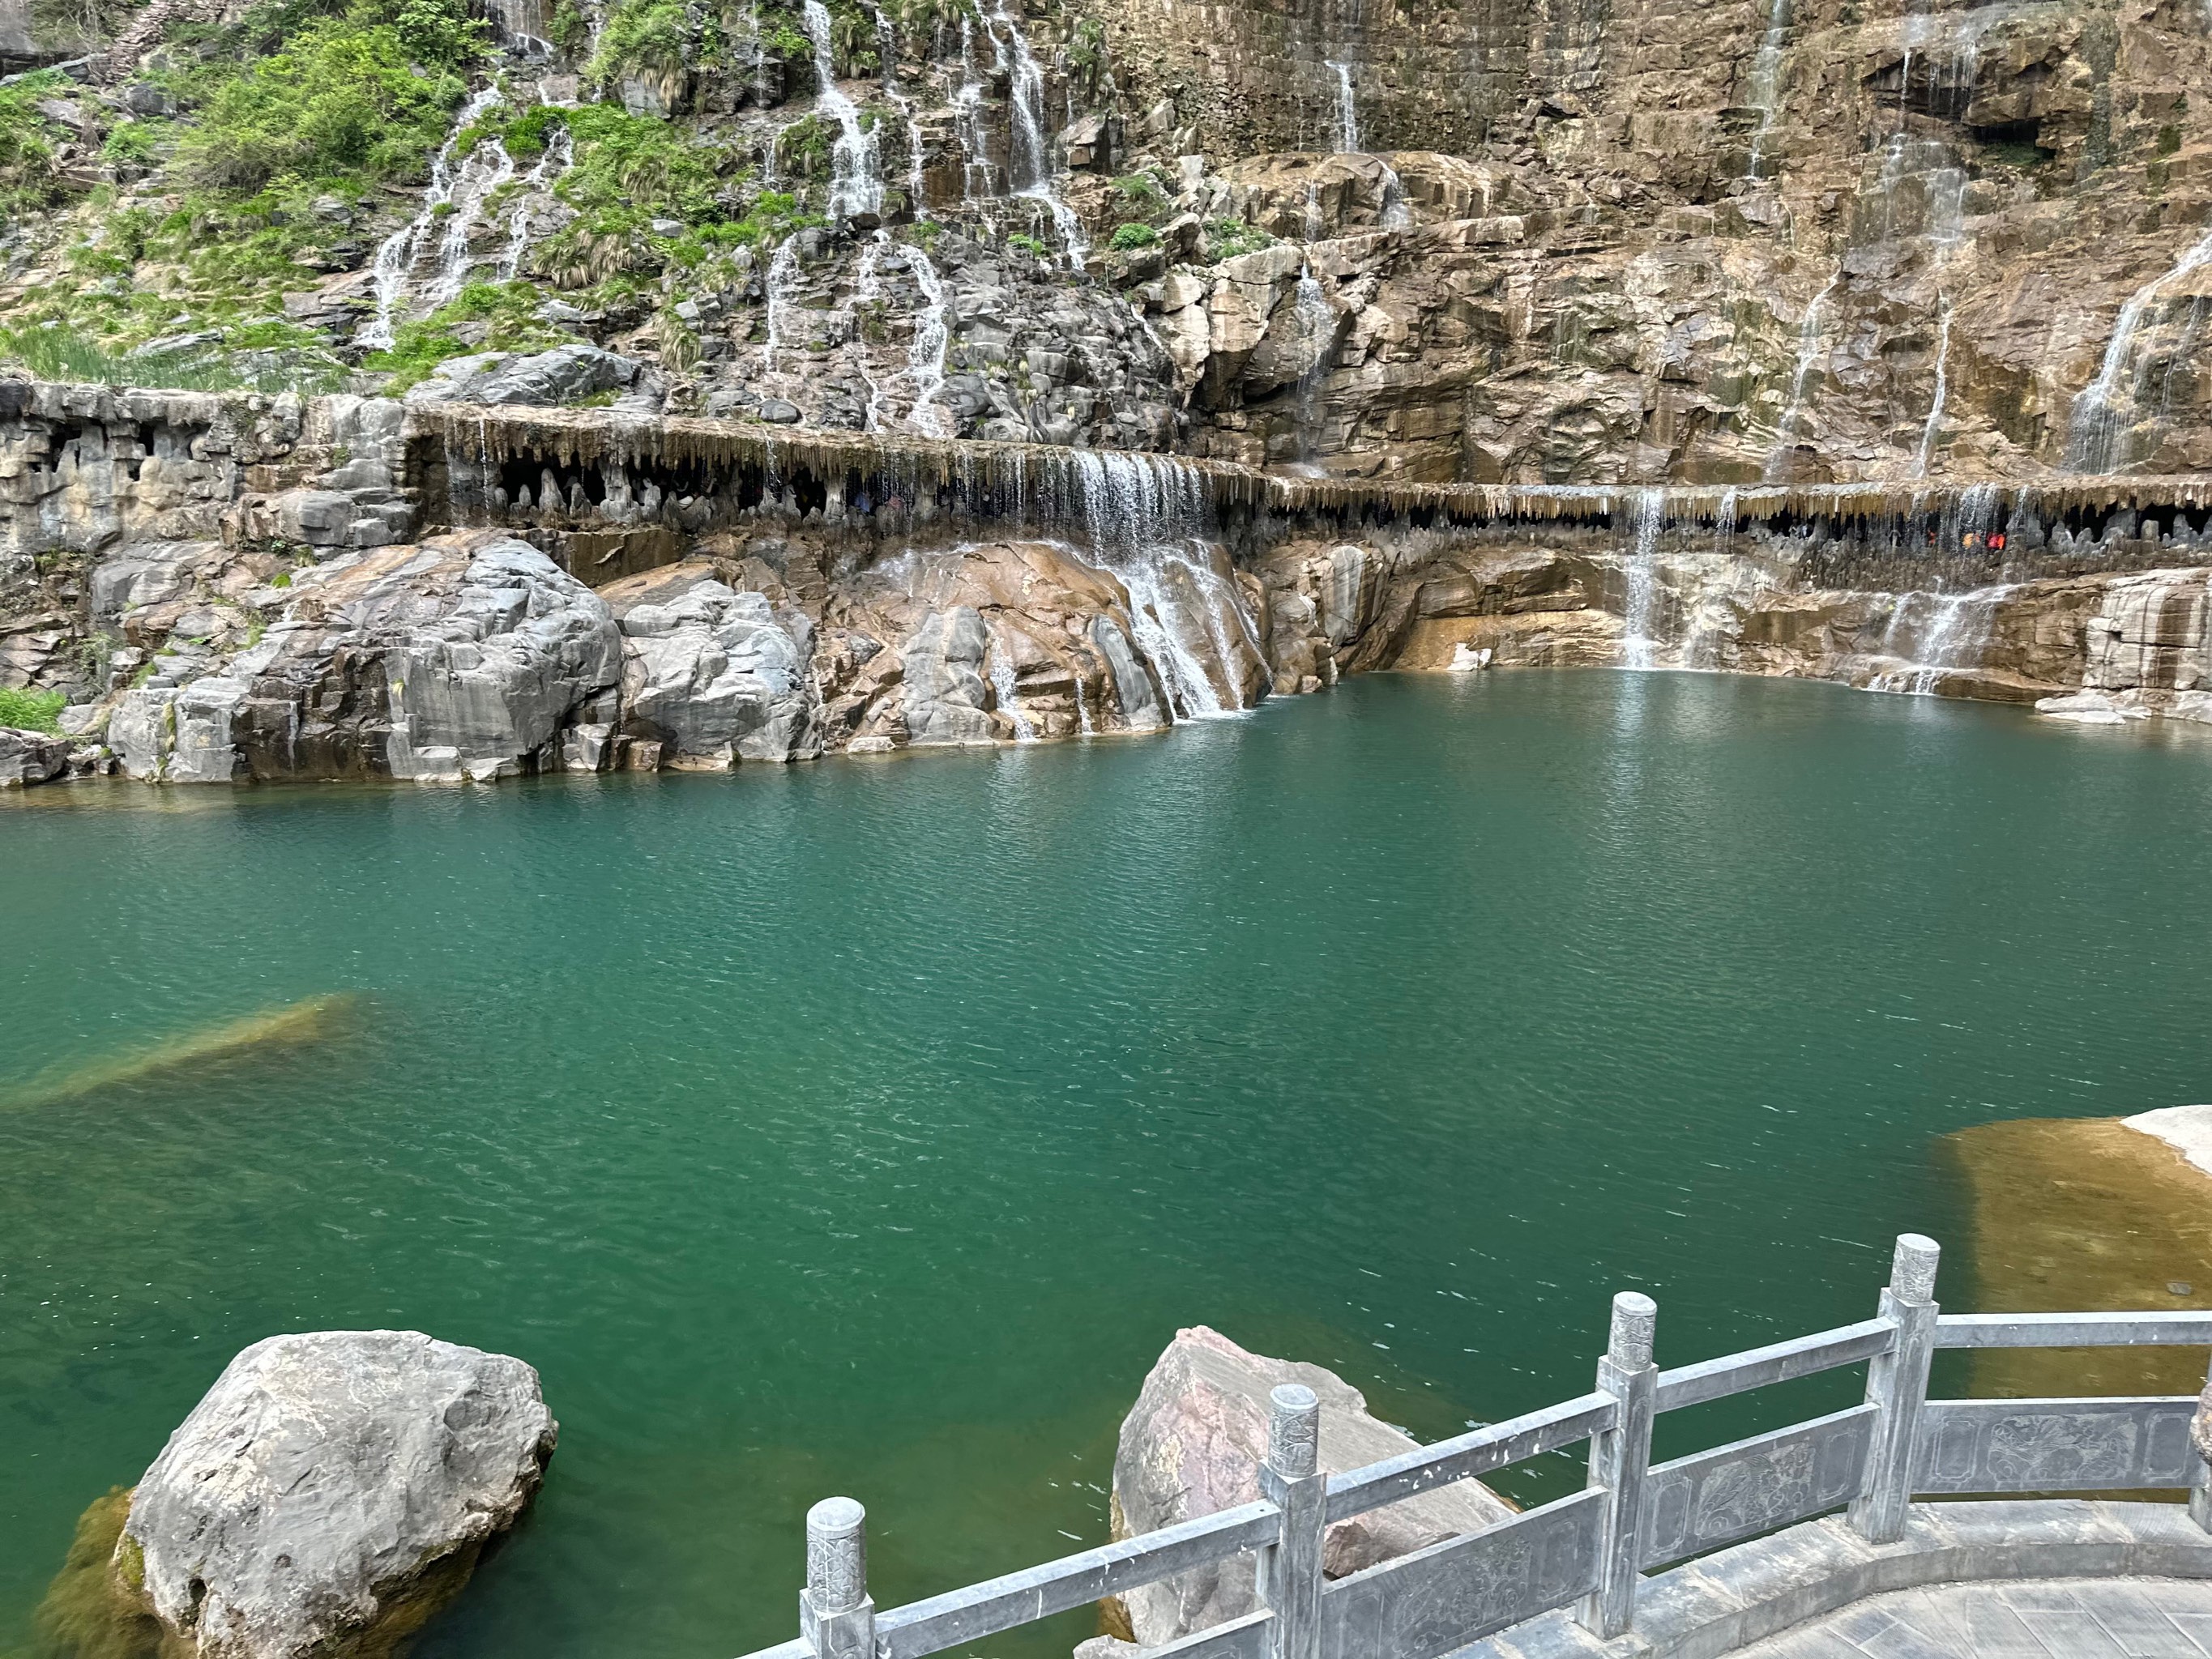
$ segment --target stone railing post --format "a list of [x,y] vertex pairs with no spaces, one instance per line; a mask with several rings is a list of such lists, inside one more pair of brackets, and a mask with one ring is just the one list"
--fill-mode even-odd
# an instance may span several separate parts
[[1889,1284],[1881,1292],[1878,1314],[1896,1326],[1892,1348],[1869,1362],[1866,1401],[1878,1408],[1860,1495],[1850,1506],[1849,1521],[1862,1535],[1873,1543],[1893,1542],[1903,1536],[1911,1494],[1917,1428],[1926,1398],[1939,1308],[1933,1297],[1941,1249],[1934,1240],[1908,1232],[1896,1240]]
[[2195,1457],[2188,1502],[2189,1514],[2200,1528],[2212,1532],[2212,1373],[2209,1373],[2191,1425],[2190,1437]]
[[806,1517],[806,1587],[800,1595],[800,1634],[817,1659],[876,1659],[875,1607],[866,1585],[865,1512],[861,1504],[848,1498],[830,1498],[812,1506]]
[[1626,1632],[1632,1619],[1640,1568],[1642,1504],[1655,1411],[1656,1370],[1653,1358],[1656,1329],[1656,1302],[1639,1292],[1622,1292],[1613,1298],[1607,1350],[1597,1366],[1596,1387],[1619,1402],[1614,1426],[1592,1437],[1588,1486],[1607,1492],[1600,1526],[1596,1587],[1583,1601],[1577,1615],[1581,1623],[1605,1640]]
[[1280,1384],[1271,1389],[1267,1453],[1259,1474],[1263,1495],[1282,1510],[1277,1543],[1260,1554],[1257,1582],[1260,1598],[1271,1611],[1269,1659],[1314,1659],[1318,1650],[1327,1477],[1319,1472],[1320,1407],[1314,1390],[1301,1384]]

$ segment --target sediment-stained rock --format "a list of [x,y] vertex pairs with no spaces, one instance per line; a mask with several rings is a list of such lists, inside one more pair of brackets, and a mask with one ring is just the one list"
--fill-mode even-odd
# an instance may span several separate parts
[[532,1369],[523,1362],[406,1332],[369,1331],[273,1336],[240,1352],[176,1432],[136,1488],[110,1569],[118,1601],[150,1612],[164,1634],[162,1650],[219,1659],[381,1659],[462,1588],[484,1548],[515,1523],[537,1492],[557,1434]]
[[[1312,1388],[1321,1401],[1320,1469],[1340,1473],[1411,1449],[1418,1443],[1370,1414],[1363,1395],[1322,1366],[1255,1356],[1206,1327],[1181,1330],[1152,1370],[1121,1430],[1112,1481],[1115,1536],[1132,1536],[1257,1500],[1260,1468],[1266,1450],[1269,1389],[1292,1382]],[[1463,1481],[1332,1526],[1324,1539],[1324,1571],[1334,1578],[1506,1519],[1513,1507],[1476,1481]],[[1234,1561],[1133,1590],[1122,1599],[1129,1632],[1140,1647],[1151,1647],[1250,1613],[1258,1605],[1249,1568]]]
[[69,739],[40,732],[0,726],[0,788],[26,787],[46,782],[64,773],[71,745]]

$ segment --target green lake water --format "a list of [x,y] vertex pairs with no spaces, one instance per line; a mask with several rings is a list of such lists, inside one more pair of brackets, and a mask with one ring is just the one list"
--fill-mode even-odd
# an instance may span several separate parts
[[[1586,1389],[1614,1289],[1656,1295],[1663,1364],[1869,1316],[1897,1231],[1946,1239],[1948,1296],[1972,1299],[1966,1222],[1933,1140],[1993,1117],[2118,1114],[2212,1097],[2206,1045],[2212,739],[2053,727],[2013,711],[1748,678],[1525,672],[1371,678],[1160,738],[744,769],[737,775],[550,779],[475,790],[47,788],[0,810],[6,1044],[0,1086],[322,994],[357,993],[327,1037],[0,1112],[0,1653],[18,1646],[84,1504],[138,1474],[235,1350],[275,1331],[397,1326],[522,1356],[540,1368],[562,1436],[538,1510],[419,1650],[435,1659],[633,1654],[720,1659],[793,1635],[804,1509],[839,1492],[869,1505],[872,1588],[884,1606],[1103,1540],[1114,1433],[1146,1369],[1178,1325],[1208,1322],[1251,1347],[1328,1363],[1425,1439]],[[1090,1630],[1080,1613],[990,1650],[1042,1659]],[[1525,1498],[1579,1479],[1558,1458],[1504,1483]],[[1735,1406],[1717,1438],[1798,1401]]]

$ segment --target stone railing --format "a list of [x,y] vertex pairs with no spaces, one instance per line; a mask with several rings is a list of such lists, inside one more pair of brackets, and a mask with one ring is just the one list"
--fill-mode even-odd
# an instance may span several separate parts
[[[2035,1400],[1929,1398],[1929,1364],[1936,1349],[2212,1345],[2212,1311],[1945,1316],[1933,1299],[1938,1248],[1931,1239],[1903,1235],[1873,1319],[1669,1370],[1653,1364],[1656,1304],[1636,1292],[1614,1297],[1609,1343],[1590,1394],[1334,1476],[1317,1471],[1318,1401],[1301,1385],[1274,1389],[1261,1500],[879,1613],[866,1589],[863,1509],[850,1498],[829,1498],[809,1511],[799,1637],[750,1659],[919,1659],[1237,1555],[1255,1557],[1261,1610],[1151,1650],[1176,1659],[1434,1659],[1508,1626],[1564,1607],[1595,1638],[1618,1637],[1634,1623],[1644,1573],[1841,1508],[1864,1540],[1890,1544],[1904,1534],[1913,1496],[2188,1490],[2190,1517],[2212,1530],[2212,1483],[2189,1434],[2193,1396]],[[1591,1445],[1587,1488],[1490,1527],[1331,1582],[1322,1572],[1323,1531],[1330,1523],[1585,1440]],[[1649,1460],[1655,1416],[1867,1361],[1865,1401],[1848,1409],[1656,1465]]]

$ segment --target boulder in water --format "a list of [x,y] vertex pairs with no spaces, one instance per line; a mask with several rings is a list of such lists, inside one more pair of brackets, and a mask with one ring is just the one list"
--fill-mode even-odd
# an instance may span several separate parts
[[[167,1659],[382,1659],[462,1589],[485,1547],[514,1525],[537,1492],[557,1434],[533,1369],[521,1361],[406,1332],[365,1331],[273,1336],[240,1352],[182,1425],[136,1488],[108,1562],[106,1607],[94,1607],[80,1576],[57,1581],[46,1622],[76,1641],[108,1632],[102,1651],[158,1651]],[[108,1511],[95,1504],[71,1558],[85,1553],[85,1532]]]
[[702,565],[678,567],[688,578],[671,582],[668,572],[653,572],[612,586],[599,594],[617,616],[623,637],[623,701],[633,733],[661,741],[672,764],[728,768],[741,761],[786,761],[816,757],[822,750],[819,694],[810,667],[813,636],[811,623],[796,610],[778,611],[760,592],[736,592]]
[[[1182,1329],[1153,1368],[1122,1427],[1112,1480],[1115,1536],[1135,1536],[1259,1499],[1259,1469],[1266,1450],[1270,1389],[1293,1382],[1313,1389],[1321,1403],[1319,1468],[1339,1474],[1415,1449],[1418,1442],[1372,1416],[1361,1393],[1322,1366],[1254,1355],[1209,1328]],[[1327,1529],[1322,1562],[1328,1577],[1339,1577],[1506,1519],[1515,1512],[1510,1504],[1476,1481],[1467,1480],[1338,1523]],[[1123,1600],[1128,1632],[1140,1647],[1151,1648],[1255,1611],[1258,1604],[1250,1567],[1233,1561],[1198,1569],[1130,1592]]]

